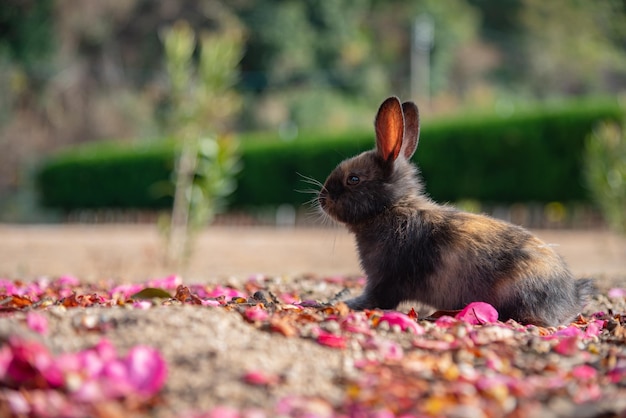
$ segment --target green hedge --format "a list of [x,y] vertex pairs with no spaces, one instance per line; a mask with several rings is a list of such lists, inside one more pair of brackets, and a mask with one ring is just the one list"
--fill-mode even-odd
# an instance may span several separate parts
[[[621,120],[624,115],[615,101],[595,100],[531,109],[506,117],[473,115],[424,123],[415,158],[421,168],[428,193],[437,201],[455,201],[461,199],[475,199],[487,202],[584,201],[589,199],[582,178],[582,160],[584,139],[598,121],[606,119]],[[44,162],[38,174],[38,185],[44,205],[68,210],[80,208],[162,208],[171,205],[171,198],[158,193],[160,186],[170,178],[175,148],[171,142],[161,142],[159,146],[139,145],[132,146],[109,143],[89,145],[57,155]],[[283,142],[272,138],[242,137],[242,157],[244,169],[239,177],[238,188],[231,200],[234,207],[268,206],[289,203],[300,205],[312,197],[297,190],[310,189],[297,173],[323,181],[329,172],[343,159],[374,146],[373,130],[368,132],[339,135],[304,135],[291,142]]]
[[36,182],[43,206],[67,210],[80,209],[113,208],[166,208],[172,205],[172,197],[160,190],[170,177],[174,164],[174,149],[170,142],[155,146],[122,144],[114,142],[99,142],[78,147],[54,156],[44,162],[38,172]]

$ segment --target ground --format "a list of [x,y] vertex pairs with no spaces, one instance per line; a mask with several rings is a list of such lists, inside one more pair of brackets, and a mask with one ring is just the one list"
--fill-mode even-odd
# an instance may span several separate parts
[[[72,274],[85,280],[113,277],[125,281],[138,281],[173,273],[162,264],[163,239],[153,225],[116,225],[22,226],[0,225],[0,277],[34,277],[40,275]],[[281,229],[258,227],[216,227],[207,230],[200,235],[184,281],[220,281],[229,276],[243,277],[259,273],[272,276],[314,273],[318,275],[359,274],[360,270],[352,237],[342,228],[289,228]],[[606,231],[588,230],[577,231],[565,230],[534,231],[546,242],[555,245],[576,276],[617,276],[626,274],[626,240]]]
[[[95,306],[66,308],[63,304],[36,310],[47,319],[48,329],[43,335],[24,325],[29,312],[15,309],[0,318],[0,341],[16,335],[43,342],[55,355],[87,349],[106,336],[121,353],[141,343],[159,349],[168,366],[168,379],[155,407],[117,406],[99,410],[98,416],[126,416],[128,411],[164,417],[211,411],[223,406],[258,414],[299,416],[298,410],[311,412],[311,416],[331,416],[333,409],[349,416],[364,405],[384,407],[402,401],[397,387],[389,400],[382,395],[385,390],[365,378],[370,374],[376,382],[389,378],[419,398],[430,415],[492,416],[541,410],[543,416],[594,416],[607,410],[616,413],[626,411],[626,332],[622,339],[620,317],[612,313],[626,313],[624,298],[610,299],[605,296],[610,288],[626,288],[626,239],[604,231],[536,231],[540,238],[556,246],[577,277],[596,277],[603,294],[576,324],[562,330],[522,329],[469,324],[432,318],[402,331],[406,315],[399,319],[382,312],[352,316],[340,308],[317,305],[309,307],[287,299],[290,295],[325,302],[346,287],[356,294],[360,272],[352,238],[342,229],[215,228],[208,229],[198,239],[196,250],[177,284],[202,284],[211,290],[218,284],[249,292],[247,300],[222,300],[220,307],[197,306],[183,296],[168,302],[151,302],[149,309]],[[70,275],[79,279],[83,290],[90,282],[104,290],[103,283],[141,283],[175,273],[162,266],[162,240],[154,227],[145,225],[65,226],[24,226],[0,225],[0,278],[29,281],[41,277]],[[545,395],[536,395],[532,388],[520,388],[526,372],[537,382],[560,367],[567,371],[557,375],[566,380],[582,374],[592,365],[594,380],[587,381],[590,399],[576,399],[572,383],[556,389],[541,387]],[[497,374],[508,379],[503,393],[463,375],[463,364],[482,370],[484,360],[514,349],[520,359],[507,366],[498,365]],[[451,410],[448,384],[436,390],[439,379],[459,381],[459,375],[472,382],[472,390],[488,403],[471,403],[455,392],[455,409]],[[425,367],[435,353],[437,366],[416,380],[404,367]],[[363,321],[375,331],[343,329],[349,321]],[[564,335],[578,345],[573,352],[551,336]],[[270,300],[256,301],[249,298],[255,289]],[[262,374],[261,382],[246,380],[246,373]],[[608,307],[615,310],[601,317],[591,315]],[[403,353],[401,358],[386,358],[393,349]],[[271,316],[256,318],[258,305]],[[462,346],[450,345],[452,331]],[[595,321],[602,322],[601,330],[594,330]],[[427,381],[430,390],[418,389]],[[441,362],[452,365],[443,371]],[[382,327],[385,318],[392,327]],[[364,360],[380,362],[374,366]],[[494,375],[492,369],[482,377]]]

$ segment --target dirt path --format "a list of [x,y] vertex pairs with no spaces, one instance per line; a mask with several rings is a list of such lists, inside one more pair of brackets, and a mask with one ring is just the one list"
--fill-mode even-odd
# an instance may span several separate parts
[[[160,350],[170,370],[160,404],[147,414],[154,417],[192,416],[189,411],[207,411],[219,406],[250,410],[247,416],[272,417],[282,408],[292,408],[279,416],[333,416],[333,409],[352,401],[368,405],[388,395],[390,406],[407,401],[400,395],[406,393],[411,402],[439,408],[455,407],[449,413],[456,416],[501,416],[515,406],[519,416],[594,416],[607,411],[618,413],[626,409],[624,385],[606,384],[605,376],[620,376],[622,363],[626,366],[626,345],[617,342],[626,326],[611,319],[613,328],[600,334],[600,341],[587,325],[584,329],[591,337],[570,337],[578,344],[561,356],[546,351],[563,350],[557,340],[548,341],[526,329],[474,328],[459,323],[450,329],[421,320],[424,337],[376,325],[360,312],[349,333],[339,326],[338,313],[296,309],[285,303],[268,309],[265,323],[254,325],[245,320],[246,304],[221,307],[193,306],[175,301],[162,306],[157,302],[149,309],[113,305],[67,308],[57,305],[35,308],[47,320],[49,331],[42,336],[27,326],[28,308],[0,316],[0,342],[16,336],[40,341],[57,355],[91,347],[104,337],[123,353],[141,343]],[[187,273],[183,275],[184,283],[227,283],[231,275],[244,279],[258,272],[267,276],[268,296],[291,290],[306,299],[327,300],[343,287],[342,281],[322,280],[322,276],[359,274],[359,267],[352,238],[342,229],[219,228],[210,228],[201,235]],[[28,280],[40,276],[74,275],[84,283],[110,278],[120,282],[137,282],[170,274],[161,264],[162,242],[154,227],[143,225],[68,226],[24,226],[0,225],[0,278]],[[626,239],[608,233],[595,231],[537,231],[542,239],[556,245],[577,276],[592,275],[601,278],[601,288],[626,287]],[[449,383],[450,374],[465,370],[489,380],[494,370],[484,370],[486,357],[502,366],[497,375],[524,389],[522,395],[476,388],[466,382]],[[278,377],[280,383],[269,385],[250,385],[241,380],[247,371],[261,372]],[[600,296],[599,305],[587,309],[587,315],[599,311],[625,312],[626,303]],[[590,403],[574,404],[568,391],[541,389],[554,379],[574,394],[597,393]],[[316,340],[317,333],[335,334],[346,349],[330,348]],[[588,384],[572,378],[571,370],[590,372],[588,363],[598,370]],[[465,397],[466,405],[446,405],[441,399],[458,399],[461,390],[480,395]],[[432,349],[437,344],[447,344],[458,338],[463,349]],[[128,403],[116,412],[98,416],[129,416]],[[376,384],[387,379],[393,390],[377,389]],[[372,363],[365,370],[354,366],[366,359]],[[0,416],[4,397],[0,390]],[[411,377],[421,369],[420,379]],[[226,416],[217,413],[200,417]],[[392,360],[400,355],[406,362]],[[315,277],[302,276],[310,271]]]
[[[84,280],[111,278],[127,281],[136,281],[172,273],[162,265],[163,240],[152,225],[56,226],[26,226],[0,225],[0,276],[26,279],[41,275],[55,276],[63,274],[72,274]],[[269,275],[289,275],[313,272],[319,275],[358,274],[360,270],[352,237],[342,229],[322,229],[302,228],[290,229],[213,227],[200,234],[185,280],[205,282],[230,276],[247,276],[258,273]],[[626,276],[626,239],[604,231],[535,231],[546,242],[559,246],[557,250],[566,260],[577,276]]]

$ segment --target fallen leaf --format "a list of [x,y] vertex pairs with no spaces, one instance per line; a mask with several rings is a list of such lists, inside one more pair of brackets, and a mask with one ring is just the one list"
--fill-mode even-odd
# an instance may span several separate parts
[[270,328],[272,331],[277,332],[287,337],[292,337],[297,335],[297,329],[292,325],[286,319],[274,316],[270,320]]
[[132,295],[131,296],[132,299],[148,299],[161,298],[168,299],[172,297],[170,293],[163,289],[151,287],[147,287]]
[[431,314],[426,318],[424,319],[429,320],[435,320],[444,317],[455,317],[462,311],[460,310],[437,310]]

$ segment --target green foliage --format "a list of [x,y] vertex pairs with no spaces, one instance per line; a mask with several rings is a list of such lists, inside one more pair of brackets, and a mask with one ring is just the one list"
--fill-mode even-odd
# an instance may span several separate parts
[[524,40],[525,54],[528,58],[523,70],[530,85],[539,96],[546,94],[547,85],[551,90],[588,93],[600,90],[603,84],[610,86],[612,78],[623,77],[626,69],[626,56],[623,52],[623,44],[626,31],[625,7],[623,2],[618,0],[588,1],[554,0],[523,0],[520,21],[524,30]]
[[615,103],[574,102],[566,106],[548,107],[519,112],[508,118],[495,117],[462,119],[435,125],[432,131],[425,130],[416,157],[421,166],[428,190],[436,200],[475,199],[494,202],[537,201],[545,202],[586,200],[588,196],[581,176],[582,152],[585,136],[599,120],[606,118],[617,120],[623,116]]
[[595,203],[600,207],[608,223],[613,229],[622,233],[626,233],[626,125],[622,122],[621,126],[615,123],[601,123],[588,137],[585,145],[585,177]]
[[54,13],[54,2],[50,0],[40,0],[32,2],[25,2],[17,0],[4,0],[0,12],[0,57],[5,54],[24,67],[26,71],[41,78],[43,74],[37,74],[37,66],[52,53],[54,36],[53,31],[54,27],[52,17]]
[[190,207],[190,224],[198,229],[211,221],[215,214],[225,210],[228,197],[237,189],[236,175],[240,170],[241,165],[238,147],[238,143],[231,137],[220,137],[219,139],[209,138],[201,138],[198,142],[197,157],[195,174],[189,195]]
[[168,143],[130,145],[126,143],[104,141],[83,146],[62,153],[46,161],[37,174],[37,182],[42,204],[47,207],[59,208],[67,211],[79,208],[89,209],[104,208],[139,208],[162,209],[172,207],[172,198],[162,186],[168,183],[174,166],[173,143]]
[[[589,199],[582,175],[584,141],[596,123],[604,119],[623,120],[620,108],[613,101],[594,101],[521,111],[507,118],[496,116],[467,116],[424,123],[415,158],[421,168],[428,193],[437,201],[456,201],[462,199],[477,199],[485,202],[584,201]],[[244,169],[238,176],[238,187],[231,199],[235,207],[273,206],[284,203],[301,204],[309,200],[312,196],[297,191],[308,188],[297,173],[323,181],[332,169],[343,159],[372,148],[374,144],[373,131],[330,135],[316,134],[302,135],[292,142],[284,142],[271,135],[265,137],[253,136],[242,139],[241,156]],[[105,194],[98,190],[98,183],[87,184],[82,178],[91,178],[91,164],[99,170],[113,162],[98,146],[83,151],[56,157],[43,166],[40,176],[40,188],[45,204],[68,209],[84,207],[80,200],[98,199],[101,207],[132,207],[129,201],[121,204],[108,186]],[[145,163],[133,162],[132,167],[154,166],[170,167],[174,152],[173,145],[169,152],[142,153]],[[110,181],[122,187],[131,186],[124,177],[119,177],[119,168],[109,170]],[[58,188],[74,191],[62,199],[52,199]],[[167,179],[167,174],[160,172],[154,181]],[[138,190],[127,190],[119,194],[127,197]]]
[[225,134],[228,124],[239,104],[238,97],[233,88],[238,76],[238,67],[242,47],[241,36],[236,28],[230,28],[230,32],[202,35],[199,44],[200,51],[197,65],[193,60],[193,54],[196,47],[196,38],[193,30],[187,22],[180,21],[163,33],[163,38],[167,70],[170,82],[170,98],[172,105],[167,123],[168,131],[181,145],[174,174],[174,200],[168,235],[168,260],[179,265],[191,250],[191,241],[195,233],[213,218],[223,199],[235,190],[234,176],[238,169],[237,146],[233,139]]
[[371,69],[378,67],[377,60],[372,60],[371,41],[365,23],[370,8],[368,0],[313,1],[287,0],[283,1],[255,1],[243,6],[233,6],[237,13],[246,26],[249,34],[242,64],[245,71],[244,83],[252,90],[300,88],[304,85],[315,86],[331,86],[336,89],[353,94],[365,95],[381,93],[372,88],[378,83],[370,83]]

